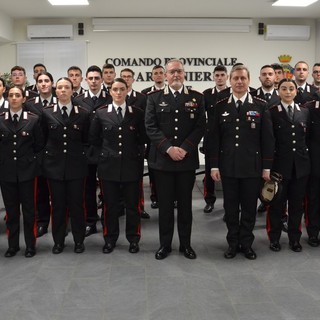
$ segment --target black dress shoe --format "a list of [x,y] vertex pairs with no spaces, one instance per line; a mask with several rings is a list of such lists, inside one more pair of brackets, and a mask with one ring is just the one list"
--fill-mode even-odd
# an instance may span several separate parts
[[74,247],[74,252],[77,253],[82,253],[86,250],[85,249],[84,243],[76,243]]
[[115,246],[114,244],[107,242],[103,247],[103,253],[108,254],[112,252],[114,250]]
[[260,213],[262,213],[266,211],[266,205],[262,203],[258,206],[257,211]]
[[85,237],[87,237],[98,232],[97,231],[96,225],[88,225],[86,226]]
[[5,254],[4,256],[8,258],[11,257],[15,256],[16,254],[20,249],[21,248],[8,248],[8,249]]
[[45,234],[48,233],[48,229],[47,226],[38,226],[37,229],[37,238],[41,237]]
[[254,251],[251,247],[247,248],[242,248],[242,252],[244,253],[245,258],[249,259],[250,260],[255,260],[257,257],[256,253]]
[[272,241],[274,242],[270,242],[269,248],[271,248],[269,249],[275,252],[279,252],[281,250],[281,246],[279,242],[277,241]]
[[205,212],[203,213],[208,213],[212,212],[214,208],[214,204],[210,203],[207,203],[203,210]]
[[171,249],[172,248],[168,247],[161,246],[158,250],[155,255],[155,258],[158,260],[162,260],[166,258],[171,251]]
[[130,242],[129,251],[131,253],[135,253],[139,252],[139,244],[136,242],[132,242],[131,244]]
[[313,247],[318,247],[320,245],[320,241],[319,241],[318,237],[314,236],[310,236],[308,240],[308,244]]
[[145,210],[141,211],[141,216],[139,216],[143,219],[150,219],[150,215],[145,211],[143,211]]
[[152,209],[156,209],[159,208],[158,202],[156,201],[152,201],[151,203],[151,207]]
[[25,251],[25,257],[28,258],[34,257],[36,253],[36,251],[34,247],[27,247]]
[[55,244],[52,249],[52,253],[54,254],[58,254],[62,253],[64,249],[64,245],[62,244]]
[[189,259],[196,259],[196,256],[197,258],[195,251],[190,247],[192,246],[188,246],[186,247],[180,246],[179,251],[184,254],[185,257]]
[[231,259],[235,257],[238,251],[239,250],[235,247],[229,246],[227,250],[226,252],[225,250],[224,257],[227,259]]
[[289,246],[292,251],[296,252],[300,252],[302,251],[302,247],[300,243],[298,242],[300,241],[292,241],[294,242],[289,242]]

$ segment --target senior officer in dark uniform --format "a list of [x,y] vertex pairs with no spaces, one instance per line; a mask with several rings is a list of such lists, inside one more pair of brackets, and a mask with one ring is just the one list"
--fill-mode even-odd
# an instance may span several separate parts
[[156,91],[148,95],[148,99],[145,120],[147,134],[151,141],[149,156],[149,166],[154,170],[159,202],[159,221],[160,247],[156,253],[155,258],[159,260],[166,258],[171,251],[171,247],[174,229],[174,201],[177,200],[178,217],[177,217],[180,246],[179,251],[183,253],[186,258],[195,259],[196,255],[191,246],[192,212],[192,191],[195,179],[195,170],[199,167],[198,150],[198,145],[204,133],[205,127],[205,118],[204,99],[202,94],[192,90],[188,90],[184,85],[185,75],[184,67],[180,60],[173,59],[166,63],[166,77],[169,85],[164,90]]
[[308,143],[310,155],[311,167],[311,172],[308,183],[307,190],[307,199],[305,207],[306,223],[306,228],[308,235],[308,244],[313,247],[318,247],[320,244],[319,238],[320,224],[320,154],[320,99],[310,102],[304,105],[309,110],[310,118],[310,126]]
[[64,248],[67,223],[67,218],[69,215],[71,222],[71,228],[75,244],[73,252],[80,253],[84,252],[85,222],[85,212],[84,197],[85,179],[87,175],[87,165],[86,152],[85,148],[87,141],[89,122],[89,112],[78,106],[73,104],[71,100],[73,89],[72,81],[68,78],[64,77],[58,80],[56,84],[56,91],[58,103],[45,108],[43,112],[42,120],[42,124],[45,135],[46,143],[43,156],[43,174],[48,180],[52,206],[52,231],[54,242],[52,253],[57,254],[62,252]]
[[306,141],[309,122],[309,111],[293,101],[298,91],[296,84],[292,79],[284,79],[279,82],[278,90],[281,100],[280,104],[272,107],[268,111],[271,117],[275,142],[275,149],[274,160],[272,170],[283,175],[281,200],[271,204],[268,210],[267,230],[270,241],[270,249],[273,251],[281,251],[281,246],[279,242],[281,235],[282,224],[281,223],[281,214],[284,201],[288,200],[288,227],[289,247],[295,252],[299,252],[303,249],[300,243],[301,233],[301,219],[304,211],[303,206],[308,178],[310,171],[310,163],[308,149]]
[[39,163],[37,155],[43,147],[43,137],[37,116],[29,112],[23,110],[22,106],[25,100],[25,93],[21,88],[13,87],[8,90],[9,110],[0,114],[0,182],[3,199],[6,211],[6,221],[9,247],[4,257],[12,257],[20,250],[19,245],[20,213],[20,204],[22,207],[24,231],[24,236],[26,244],[25,257],[32,257],[36,254],[35,213],[36,209],[35,204],[36,177],[39,173]]
[[[86,72],[86,81],[88,85],[89,90],[77,96],[74,100],[75,104],[77,104],[81,106],[89,112],[90,112],[90,122],[94,117],[97,109],[109,103],[111,103],[112,99],[110,95],[106,91],[102,90],[102,71],[98,66],[94,65],[88,68]],[[89,157],[88,171],[88,175],[86,181],[85,199],[86,207],[86,237],[97,232],[96,224],[99,219],[97,211],[97,180],[96,176],[97,172],[97,163],[93,163]]]
[[[49,72],[43,71],[36,76],[36,83],[38,90],[39,95],[33,98],[28,100],[25,104],[24,109],[38,115],[41,120],[43,110],[45,107],[54,103],[57,103],[57,99],[53,90],[52,90],[54,82],[52,76]],[[50,222],[50,206],[49,191],[47,181],[42,175],[38,176],[37,191],[37,237],[41,237],[48,232],[48,226]]]
[[119,206],[120,198],[122,191],[126,207],[126,237],[130,244],[129,249],[130,254],[139,252],[140,228],[139,189],[139,184],[143,175],[143,170],[144,156],[142,151],[142,147],[146,141],[144,125],[144,112],[139,108],[126,104],[126,98],[128,90],[126,81],[120,78],[116,78],[110,89],[110,93],[113,99],[112,103],[97,110],[95,117],[92,121],[90,129],[90,144],[96,147],[99,155],[98,166],[98,176],[101,182],[104,201],[104,234],[105,244],[103,248],[103,253],[112,253],[119,235]]
[[211,162],[211,176],[216,181],[222,180],[224,195],[224,201],[225,217],[228,230],[227,237],[229,247],[224,255],[227,260],[235,257],[240,248],[248,260],[256,259],[256,254],[252,248],[254,239],[253,230],[255,224],[257,201],[261,184],[261,175],[265,180],[269,179],[273,156],[272,129],[270,122],[266,121],[265,116],[266,102],[251,95],[248,91],[250,76],[248,69],[242,65],[232,68],[230,75],[230,82],[232,90],[232,95],[216,103],[214,114],[214,122],[208,134],[208,145]]

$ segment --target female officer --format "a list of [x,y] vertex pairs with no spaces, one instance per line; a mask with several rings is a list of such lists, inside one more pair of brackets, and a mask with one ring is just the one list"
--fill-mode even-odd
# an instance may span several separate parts
[[282,79],[279,83],[278,90],[281,100],[280,104],[273,106],[269,110],[273,127],[275,150],[272,170],[282,175],[283,179],[282,183],[283,187],[280,200],[275,203],[270,205],[267,218],[267,229],[270,241],[270,249],[273,251],[281,251],[280,239],[282,226],[281,220],[283,204],[288,199],[288,233],[290,249],[295,252],[299,252],[303,249],[300,243],[301,233],[301,220],[303,212],[303,203],[305,195],[308,177],[310,170],[310,163],[308,149],[306,144],[306,140],[309,123],[309,110],[294,103],[294,99],[297,93],[297,84],[291,79]]
[[134,106],[127,105],[126,98],[128,90],[127,83],[122,78],[117,78],[112,85],[110,91],[113,100],[111,104],[105,106],[97,110],[95,118],[92,121],[90,129],[89,142],[99,150],[98,173],[101,183],[104,200],[104,232],[105,244],[103,248],[103,253],[112,253],[119,235],[119,217],[118,219],[120,197],[123,191],[124,200],[126,205],[126,237],[130,244],[129,249],[130,254],[139,252],[140,229],[139,200],[139,183],[143,175],[143,156],[144,144],[146,140],[144,125],[144,113],[141,109]]
[[56,94],[58,99],[57,103],[44,108],[42,118],[42,122],[45,138],[45,146],[43,154],[43,174],[48,180],[49,189],[51,197],[52,211],[52,231],[54,242],[52,252],[59,255],[64,249],[67,217],[70,216],[72,232],[75,244],[73,252],[82,253],[85,249],[83,242],[85,234],[84,190],[85,180],[87,173],[87,164],[85,150],[85,146],[87,142],[87,137],[89,121],[89,112],[78,106],[73,104],[71,99],[73,91],[73,86],[70,79],[63,77],[58,80],[56,84]]
[[9,247],[5,254],[5,257],[13,257],[20,250],[19,245],[20,213],[20,204],[22,207],[24,230],[24,235],[26,244],[25,257],[33,257],[36,253],[35,245],[36,243],[36,236],[35,232],[36,228],[35,217],[36,208],[35,201],[35,193],[37,182],[36,176],[39,174],[39,168],[37,155],[43,147],[43,137],[37,116],[29,112],[23,110],[23,104],[26,100],[24,92],[21,88],[11,87],[8,92],[9,110],[0,114],[0,182],[2,194],[7,216],[6,221]]

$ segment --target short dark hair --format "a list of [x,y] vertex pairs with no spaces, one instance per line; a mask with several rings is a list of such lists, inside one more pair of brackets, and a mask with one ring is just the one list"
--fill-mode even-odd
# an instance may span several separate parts
[[279,64],[278,63],[274,63],[270,65],[272,66],[271,67],[275,70],[280,70],[284,71],[283,67]]
[[260,72],[262,69],[269,68],[275,69],[271,66],[273,65],[264,65],[260,68]]
[[46,71],[42,71],[44,72],[39,73],[36,78],[36,82],[38,82],[38,78],[42,75],[44,75],[48,76],[50,80],[52,83],[54,82],[52,74]]
[[129,68],[125,68],[121,70],[120,74],[120,76],[122,72],[130,72],[132,74],[133,78],[135,74],[133,70]]
[[25,68],[24,68],[21,66],[16,66],[12,67],[12,68],[10,72],[12,75],[13,71],[22,71],[26,76],[26,73]]
[[3,87],[6,87],[6,82],[4,78],[0,77],[0,82],[2,82]]
[[80,71],[80,72],[82,76],[82,69],[81,71],[80,67],[76,66],[72,66],[68,68],[67,73],[69,73],[69,71],[74,70]]
[[218,65],[214,68],[213,73],[214,73],[218,71],[219,71],[227,73],[227,68],[223,65]]
[[42,67],[46,70],[45,71],[47,70],[44,64],[40,63],[38,63],[33,66],[33,70],[35,70],[36,67]]
[[152,69],[153,72],[155,69],[159,69],[160,68],[164,70],[165,70],[163,66],[159,65],[155,65]]
[[315,67],[320,67],[320,63],[316,63],[312,66]]
[[86,72],[86,76],[87,76],[89,72],[98,72],[102,78],[102,72],[100,68],[100,67],[97,66],[97,65],[93,65],[89,67]]
[[115,70],[115,69],[114,65],[109,63],[105,63],[102,68],[102,70],[107,69],[111,69]]

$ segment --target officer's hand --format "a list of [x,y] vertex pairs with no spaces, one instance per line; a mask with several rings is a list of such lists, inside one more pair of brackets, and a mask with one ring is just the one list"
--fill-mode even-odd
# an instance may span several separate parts
[[263,170],[262,173],[262,178],[266,181],[270,181],[270,170]]
[[180,150],[179,149],[181,148],[177,147],[171,147],[168,151],[168,153],[172,160],[177,161],[181,161],[184,157]]
[[218,170],[211,170],[211,176],[213,180],[217,182],[221,180],[220,171]]

